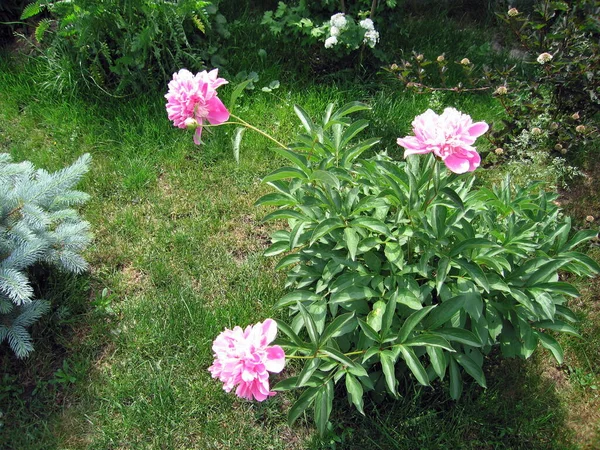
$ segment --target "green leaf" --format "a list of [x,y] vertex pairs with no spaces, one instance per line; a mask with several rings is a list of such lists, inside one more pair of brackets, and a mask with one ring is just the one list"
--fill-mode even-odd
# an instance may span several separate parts
[[397,267],[401,270],[404,266],[404,255],[402,247],[399,243],[392,241],[388,241],[385,245],[384,251],[385,257]]
[[288,425],[292,426],[293,424],[298,418],[313,402],[318,393],[322,386],[315,386],[307,389],[298,399],[290,409],[288,416]]
[[376,342],[380,342],[380,337],[376,331],[367,323],[362,320],[363,319],[358,319],[358,322],[360,327],[366,336],[370,339]]
[[467,300],[470,296],[467,294],[462,294],[451,298],[437,305],[424,323],[424,327],[430,330],[434,330],[442,326],[450,320],[459,310],[463,308]]
[[450,352],[455,352],[455,351],[451,344],[442,336],[431,333],[421,333],[414,337],[403,342],[403,345],[408,347],[415,346],[439,347],[444,349]]
[[446,187],[442,189],[441,188],[440,192],[447,196],[456,206],[456,207],[462,211],[464,211],[464,206],[463,202],[458,194],[450,188]]
[[350,225],[354,227],[359,227],[367,229],[377,233],[383,234],[390,238],[391,232],[385,223],[379,220],[373,218],[367,217],[359,217],[350,222]]
[[322,437],[326,434],[327,426],[332,409],[332,405],[334,394],[333,385],[333,381],[331,379],[323,385],[316,396],[315,405],[315,422],[320,436]]
[[315,358],[306,362],[297,379],[296,387],[304,387],[314,373],[319,367],[321,363],[321,359]]
[[305,344],[293,330],[287,323],[278,319],[275,319],[278,329],[288,336],[298,347],[305,347]]
[[487,387],[485,377],[481,367],[467,355],[461,353],[457,353],[452,355],[452,356],[465,370],[468,374],[476,380],[479,385],[485,388]]
[[275,304],[275,308],[278,309],[283,307],[290,306],[294,305],[299,302],[310,302],[310,303],[318,301],[322,299],[322,296],[308,290],[295,290],[285,295]]
[[435,308],[434,306],[428,306],[415,312],[408,317],[405,321],[398,333],[398,341],[401,343],[405,341],[413,330],[425,317],[431,310]]
[[427,373],[416,355],[412,349],[404,346],[405,345],[400,345],[399,348],[403,358],[407,364],[409,368],[420,384],[427,386],[429,386],[429,381]]
[[556,275],[556,272],[564,265],[569,262],[568,260],[558,259],[544,264],[538,268],[533,273],[528,279],[526,285],[530,287],[538,283],[552,281],[548,279]]
[[235,109],[235,105],[237,100],[243,91],[253,80],[252,79],[248,79],[238,84],[234,89],[231,94],[228,107],[229,111],[233,111]]
[[276,153],[285,158],[296,165],[301,170],[306,174],[310,173],[308,166],[308,162],[305,156],[293,151],[279,147],[275,147],[270,150]]
[[457,400],[459,399],[462,393],[463,385],[462,378],[459,367],[455,360],[452,358],[449,359],[450,367],[450,372],[449,370],[450,378],[450,395],[452,399]]
[[553,294],[561,294],[570,296],[576,298],[580,296],[579,290],[572,285],[568,283],[564,282],[549,282],[547,283],[539,283],[530,287],[533,289],[540,289],[545,290]]
[[456,246],[452,248],[449,254],[450,258],[457,256],[461,254],[466,250],[476,248],[485,249],[483,248],[497,247],[497,244],[492,242],[487,239],[481,238],[471,238],[459,242]]
[[386,350],[380,353],[380,359],[386,383],[388,388],[390,392],[393,396],[397,396],[396,388],[395,365],[395,358],[393,354],[390,350]]
[[265,177],[263,178],[262,182],[266,183],[280,180],[289,178],[308,179],[308,175],[299,169],[291,167],[283,167],[274,171]]
[[344,222],[340,219],[336,217],[332,217],[327,219],[326,219],[317,225],[313,231],[310,242],[310,246],[319,239],[334,230],[338,228],[344,227]]
[[297,306],[303,319],[306,328],[310,339],[312,343],[317,344],[319,343],[319,334],[315,323],[311,315],[300,301],[298,301]]
[[383,319],[382,326],[382,334],[388,333],[391,329],[391,328],[395,314],[397,302],[398,293],[396,290],[390,297],[387,302]]
[[372,147],[380,142],[380,138],[370,138],[362,141],[349,149],[345,151],[342,160],[342,166],[346,167],[350,164],[357,158],[365,151]]
[[294,105],[294,110],[296,114],[299,118],[306,131],[310,134],[317,131],[314,124],[307,113],[303,108],[298,105]]
[[298,263],[303,261],[304,259],[303,255],[296,253],[285,256],[281,259],[277,265],[276,264],[275,270],[281,270],[281,269],[290,265]]
[[355,230],[350,227],[345,227],[344,232],[345,238],[351,260],[355,261],[359,241],[359,237]]
[[319,352],[333,359],[341,364],[346,367],[358,376],[367,376],[366,370],[360,365],[356,363],[349,358],[341,352],[330,346],[326,346],[318,350]]
[[295,205],[298,203],[296,199],[290,195],[286,195],[281,193],[270,193],[265,195],[260,198],[255,202],[255,206],[267,205],[270,206],[290,206]]
[[438,267],[436,273],[436,291],[439,293],[446,278],[448,272],[450,261],[449,257],[444,256],[439,259]]
[[289,250],[289,246],[287,242],[283,241],[280,241],[273,244],[268,248],[264,251],[263,255],[269,257],[277,255]]
[[311,221],[308,217],[301,213],[297,211],[289,209],[279,209],[269,214],[262,219],[264,223],[271,220],[292,219],[296,219],[302,221]]
[[562,348],[558,342],[551,336],[542,332],[537,332],[539,331],[534,330],[534,334],[538,337],[543,347],[550,351],[553,355],[556,360],[559,364],[562,364],[564,360],[564,353]]
[[574,248],[581,243],[596,237],[598,234],[597,228],[592,230],[581,230],[576,233],[560,250],[561,252],[573,249]]
[[554,322],[547,320],[535,322],[531,325],[540,328],[547,329],[564,333],[572,335],[579,338],[582,338],[575,328],[568,324],[557,319],[555,319]]
[[332,120],[338,120],[354,112],[372,109],[367,105],[363,103],[357,101],[353,101],[346,104],[333,113]]
[[348,313],[338,316],[332,321],[327,326],[321,336],[321,342],[325,343],[331,338],[340,336],[345,334],[356,329],[356,324],[355,315],[353,311],[352,313]]
[[375,302],[370,312],[367,317],[367,324],[370,325],[377,333],[381,330],[383,318],[386,306],[386,302],[381,300],[376,302]]
[[367,127],[368,127],[369,123],[367,120],[361,119],[354,122],[345,130],[340,143],[340,148],[345,148],[350,141],[358,134]]
[[310,177],[311,181],[318,181],[322,183],[327,186],[330,186],[338,190],[340,189],[340,182],[338,178],[330,172],[323,170],[315,170]]
[[349,302],[366,299],[368,298],[379,297],[379,294],[370,288],[366,286],[358,286],[354,285],[332,294],[329,301],[330,304],[337,304]]
[[462,328],[440,328],[433,333],[439,335],[450,341],[458,342],[464,344],[475,347],[480,347],[484,345],[479,338],[472,332]]
[[484,273],[480,267],[475,263],[471,263],[462,258],[453,260],[453,262],[457,264],[466,272],[470,275],[473,280],[487,292],[489,292],[490,289],[488,281]]
[[432,366],[435,372],[442,381],[444,379],[447,364],[446,359],[444,355],[444,351],[439,347],[433,347],[429,346],[425,348],[427,352],[431,361]]
[[345,380],[347,392],[349,393],[351,401],[362,415],[365,415],[363,408],[363,389],[362,385],[354,376],[349,373],[346,373],[346,378]]

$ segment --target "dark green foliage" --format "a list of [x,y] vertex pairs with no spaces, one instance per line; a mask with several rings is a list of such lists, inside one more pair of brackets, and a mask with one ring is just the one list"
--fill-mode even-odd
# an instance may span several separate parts
[[[199,0],[160,1],[148,0],[112,0],[101,2],[90,0],[78,0],[71,2],[58,2],[47,6],[56,25],[56,31],[51,32],[52,27],[47,20],[42,20],[38,25],[35,36],[38,41],[49,44],[44,51],[49,67],[47,85],[59,91],[69,84],[80,84],[119,94],[146,91],[164,86],[175,71],[184,67],[194,71],[202,70],[208,65],[213,66],[223,61],[217,58],[217,39],[228,36],[225,19],[211,2]],[[24,10],[23,18],[28,17],[40,12],[43,3],[39,2]]]
[[80,273],[88,267],[81,254],[91,240],[88,222],[82,221],[73,206],[80,205],[88,199],[87,194],[71,189],[89,169],[90,155],[84,155],[72,166],[52,174],[40,169],[36,171],[30,162],[11,164],[9,154],[0,154],[0,343],[6,339],[18,358],[26,357],[33,349],[31,339],[26,329],[50,309],[48,302],[35,299],[28,269],[38,263],[43,262],[69,272]]

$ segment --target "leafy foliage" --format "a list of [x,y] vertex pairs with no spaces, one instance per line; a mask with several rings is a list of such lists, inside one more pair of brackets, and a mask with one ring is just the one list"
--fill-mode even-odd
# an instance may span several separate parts
[[421,385],[430,385],[435,379],[448,380],[451,398],[460,398],[464,373],[485,388],[484,358],[497,345],[505,356],[528,358],[540,344],[562,362],[562,350],[551,332],[557,331],[576,335],[574,314],[566,307],[566,298],[579,296],[575,288],[559,279],[558,270],[591,277],[600,267],[588,257],[575,248],[596,235],[587,229],[570,236],[571,219],[561,217],[554,195],[541,191],[536,183],[524,188],[513,187],[509,178],[493,189],[476,187],[474,176],[449,174],[432,156],[412,156],[405,162],[394,161],[383,153],[367,159],[360,156],[378,143],[378,138],[354,142],[354,138],[369,125],[365,119],[350,121],[348,114],[368,109],[360,103],[350,103],[336,111],[330,104],[320,125],[315,123],[301,107],[294,108],[306,131],[287,149],[275,150],[291,164],[267,175],[264,180],[277,191],[264,196],[256,203],[278,207],[265,220],[286,219],[290,228],[275,232],[267,256],[283,255],[276,267],[287,271],[287,286],[293,288],[275,306],[289,310],[289,321],[279,321],[280,330],[287,336],[278,343],[286,347],[286,355],[306,361],[298,375],[281,382],[274,390],[306,388],[288,414],[291,423],[313,404],[316,423],[321,433],[325,433],[335,385],[343,379],[351,402],[362,412],[363,394],[370,391],[398,396],[398,378],[410,373]]
[[72,166],[54,173],[49,173],[42,169],[35,170],[30,162],[12,163],[8,154],[0,154],[0,342],[6,340],[19,358],[27,356],[33,349],[31,338],[26,329],[50,309],[48,302],[34,299],[34,291],[28,276],[28,269],[34,265],[43,262],[69,272],[80,273],[88,267],[81,253],[92,240],[88,222],[83,221],[73,207],[82,204],[88,199],[88,194],[71,189],[89,169],[90,155],[81,156]]
[[[218,37],[227,37],[226,21],[211,2],[198,0],[161,1],[147,0],[126,1],[122,0],[111,0],[100,3],[88,0],[77,0],[73,2],[37,3],[29,5],[23,13],[22,19],[32,17],[47,8],[57,24],[45,53],[50,66],[54,68],[49,75],[49,85],[60,90],[65,79],[70,77],[115,93],[142,92],[166,83],[176,68],[186,67],[194,71],[205,69],[204,62],[213,59],[213,65],[223,61],[217,57],[217,48],[213,41]],[[35,33],[36,39],[40,42],[47,40],[46,36],[53,29],[47,19],[41,19]]]

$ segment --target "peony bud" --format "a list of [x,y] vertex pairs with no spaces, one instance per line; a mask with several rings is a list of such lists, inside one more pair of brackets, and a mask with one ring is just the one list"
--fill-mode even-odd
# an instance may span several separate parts
[[504,152],[505,151],[501,148],[499,147],[494,150],[494,151],[496,155],[502,155]]
[[444,55],[442,54],[443,55],[439,55],[436,60],[440,63],[444,61],[445,59]]
[[539,127],[535,127],[531,129],[531,134],[534,135],[539,135],[543,132],[542,131]]
[[555,148],[555,150],[559,151],[563,149],[563,146],[560,144],[556,144],[554,148]]
[[423,54],[419,54],[416,56],[416,60],[420,62],[421,61],[424,59],[424,55]]
[[566,148],[562,148],[560,151],[562,155],[563,153],[563,155],[567,154],[567,150]]
[[186,118],[184,122],[185,127],[190,130],[194,130],[198,128],[199,125],[195,118],[188,117],[190,118]]
[[513,17],[517,16],[519,13],[519,12],[516,8],[512,7],[514,8],[510,8],[507,13],[509,15],[507,16]]
[[584,125],[579,125],[574,129],[579,133],[584,133],[586,129]]
[[469,59],[467,58],[463,58],[460,62],[460,64],[465,65],[470,65],[471,63]]
[[391,65],[390,69],[393,71],[397,71],[399,69],[398,65],[394,63],[394,64]]
[[553,130],[557,130],[559,128],[559,124],[556,122],[552,122],[550,125],[550,129]]
[[589,215],[588,215],[585,220],[588,222],[592,222],[596,219],[593,216]]
[[576,112],[571,116],[573,120],[579,120],[580,116],[578,113],[579,112]]
[[508,89],[504,86],[500,86],[495,90],[494,94],[499,95],[506,95],[508,91]]

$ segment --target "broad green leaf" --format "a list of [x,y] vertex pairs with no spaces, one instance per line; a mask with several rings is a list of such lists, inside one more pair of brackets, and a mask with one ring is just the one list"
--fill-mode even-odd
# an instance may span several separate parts
[[390,297],[387,302],[383,319],[382,326],[382,330],[381,330],[384,335],[390,331],[395,315],[398,293],[396,290]]
[[393,396],[397,396],[396,388],[395,365],[395,358],[392,352],[388,350],[386,350],[380,353],[380,359],[386,383],[388,388],[390,392]]
[[348,357],[339,351],[334,348],[330,346],[326,346],[318,350],[319,352],[337,361],[344,366],[350,371],[354,374],[358,376],[368,376],[366,370],[359,364],[353,361]]
[[308,162],[305,156],[293,151],[279,147],[275,147],[271,149],[274,152],[287,159],[291,162],[296,164],[300,170],[307,174],[311,173],[308,167]]
[[538,283],[530,288],[540,289],[548,291],[553,294],[560,294],[567,295],[576,298],[580,296],[579,290],[572,285],[568,283],[564,282],[550,282],[546,283]]
[[407,318],[399,331],[398,336],[398,341],[401,343],[405,341],[413,330],[425,317],[431,310],[435,308],[434,306],[428,306],[424,308],[417,311],[412,314]]
[[347,392],[349,393],[351,401],[362,415],[365,415],[363,408],[363,389],[362,385],[354,376],[349,373],[346,373],[346,378],[345,380]]
[[336,317],[335,319],[328,324],[323,333],[321,337],[321,342],[326,343],[329,339],[333,337],[337,337],[345,334],[355,329],[356,329],[356,321],[354,313],[347,313]]
[[436,289],[438,293],[439,293],[446,278],[449,268],[450,260],[447,256],[442,256],[439,261],[438,266],[436,273]]
[[400,269],[404,268],[404,255],[402,247],[399,243],[392,241],[388,241],[385,245],[384,253],[387,259]]
[[322,437],[326,434],[327,426],[332,409],[333,397],[334,397],[333,380],[330,380],[322,386],[317,395],[315,401],[315,422],[320,436]]
[[312,316],[300,301],[298,301],[297,306],[303,319],[305,328],[306,328],[310,339],[312,343],[317,344],[319,343],[319,334],[315,323]]
[[429,381],[427,373],[416,355],[412,349],[404,346],[405,345],[400,345],[399,348],[403,358],[411,371],[421,385],[429,386]]
[[338,178],[330,172],[323,170],[315,170],[311,176],[311,181],[319,181],[325,185],[335,188],[336,190],[340,190],[340,182]]
[[296,178],[301,179],[308,179],[308,176],[301,170],[296,168],[290,167],[282,167],[272,172],[268,175],[264,177],[262,181],[265,183],[270,182],[291,178],[292,179]]
[[370,138],[362,141],[349,149],[345,150],[342,160],[342,167],[349,167],[349,165],[365,151],[372,147],[380,142],[380,138]]
[[344,227],[344,222],[340,219],[336,217],[332,217],[327,219],[326,219],[317,225],[313,231],[310,242],[310,246],[319,239],[334,230],[338,228]]
[[380,342],[380,338],[381,339],[376,330],[375,330],[367,323],[361,319],[357,319],[360,327],[366,336],[370,339],[376,342]]
[[462,200],[458,194],[450,188],[446,187],[442,189],[441,188],[440,192],[447,196],[461,211],[464,211],[464,205]]
[[263,255],[269,257],[274,256],[280,254],[289,250],[289,246],[287,242],[281,241],[280,241],[273,244],[268,248],[264,251]]
[[285,256],[278,263],[275,268],[275,270],[280,270],[285,267],[298,263],[303,261],[304,259],[303,255],[296,253]]
[[489,292],[490,289],[488,281],[484,273],[480,267],[476,263],[472,263],[462,258],[451,260],[460,266],[473,280],[487,292]]
[[558,260],[551,261],[543,265],[538,268],[531,274],[526,283],[527,287],[531,287],[539,283],[545,282],[552,281],[551,279],[562,266],[569,262],[566,260],[558,259]]
[[307,302],[311,303],[322,299],[322,296],[308,290],[296,290],[286,294],[275,304],[275,308],[277,309],[288,306],[296,305],[297,302]]
[[298,347],[303,347],[306,345],[305,344],[287,323],[278,319],[275,319],[278,329],[288,336]]
[[265,195],[260,198],[255,202],[255,206],[267,205],[268,206],[292,206],[298,203],[296,199],[290,195],[286,195],[281,193],[270,193]]
[[368,121],[363,119],[359,119],[351,124],[344,132],[340,144],[340,148],[344,149],[352,139],[369,125]]
[[447,364],[444,352],[440,347],[435,347],[427,346],[426,350],[428,354],[433,368],[435,372],[442,381],[444,379]]
[[292,251],[299,245],[305,244],[308,238],[308,233],[304,234],[304,230],[311,224],[305,221],[298,221],[294,227],[290,235],[288,250]]
[[296,387],[304,387],[308,381],[314,373],[319,367],[322,360],[318,358],[313,359],[306,362],[297,379]]
[[438,347],[442,348],[450,352],[455,352],[455,351],[451,344],[442,336],[431,333],[421,333],[414,337],[403,342],[403,345],[409,347],[415,346]]
[[559,364],[563,364],[564,356],[563,350],[559,343],[551,336],[542,332],[539,332],[534,330],[534,332],[539,339],[543,347],[550,351],[553,355],[556,360]]
[[564,333],[572,335],[579,338],[582,338],[575,328],[568,324],[562,321],[556,319],[554,322],[547,320],[536,322],[535,321],[532,325],[539,328],[547,329]]
[[359,240],[359,236],[355,230],[351,227],[346,227],[344,230],[344,234],[350,257],[353,262],[356,258],[356,254],[358,246]]
[[236,102],[239,97],[244,90],[253,80],[252,79],[248,79],[238,84],[234,89],[231,94],[228,107],[229,111],[233,111],[235,108]]
[[357,101],[347,103],[334,112],[332,116],[332,120],[338,120],[354,112],[368,110],[372,109],[367,105]]
[[349,302],[366,299],[368,298],[379,297],[379,294],[372,289],[366,286],[355,285],[344,289],[338,292],[332,293],[330,298],[329,303],[333,304],[337,304]]
[[367,319],[367,324],[370,325],[377,333],[381,330],[384,313],[385,314],[386,302],[381,300],[376,302],[375,302],[370,313],[368,314]]
[[434,333],[441,336],[450,341],[458,342],[464,344],[475,347],[481,347],[483,344],[479,338],[472,332],[462,328],[446,328],[438,328]]
[[596,229],[591,230],[580,230],[570,239],[568,243],[563,246],[560,250],[560,252],[574,249],[578,245],[597,236],[599,231]]
[[463,308],[466,302],[470,296],[467,294],[461,294],[436,305],[431,314],[427,318],[424,323],[424,328],[431,330],[435,330],[449,321],[459,310]]
[[485,249],[483,248],[497,247],[497,244],[492,242],[487,239],[481,238],[472,238],[461,241],[454,247],[450,250],[449,256],[452,258],[461,254],[466,250],[476,248]]
[[354,227],[359,227],[367,229],[377,233],[383,234],[389,237],[391,233],[389,229],[385,223],[379,220],[373,218],[365,217],[359,217],[350,222],[350,225]]
[[450,395],[452,399],[456,400],[460,399],[461,393],[462,395],[463,385],[462,378],[459,367],[455,360],[453,358],[449,358],[449,362],[450,368],[449,372],[450,378]]
[[452,355],[452,356],[465,370],[468,374],[476,380],[479,385],[485,388],[487,387],[485,377],[481,367],[467,355],[461,353],[457,353]]
[[314,124],[307,113],[303,108],[298,105],[294,105],[294,110],[296,114],[299,118],[306,131],[311,134],[317,131]]
[[292,426],[293,424],[298,418],[314,401],[318,393],[322,386],[317,386],[309,388],[304,392],[302,394],[290,409],[288,416],[288,425]]

